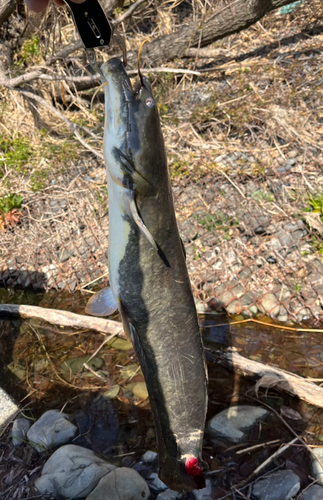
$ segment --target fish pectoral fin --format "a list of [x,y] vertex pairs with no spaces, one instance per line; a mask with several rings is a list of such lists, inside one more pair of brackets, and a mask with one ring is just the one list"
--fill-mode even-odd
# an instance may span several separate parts
[[103,289],[91,297],[88,302],[85,308],[85,313],[95,316],[108,316],[115,312],[118,308],[118,304],[113,294],[112,289],[109,287]]
[[158,252],[158,246],[155,240],[143,221],[139,214],[135,200],[135,196],[131,195],[130,197],[129,195],[129,211],[132,218],[138,227],[143,236],[144,236],[156,251]]
[[119,310],[123,326],[124,332],[129,341],[132,341],[131,330],[130,324],[126,313],[123,305],[121,301],[119,300],[118,299]]
[[115,147],[114,146],[112,153],[115,159],[120,165],[122,171],[124,175],[123,183],[125,187],[129,189],[134,191],[142,196],[153,196],[156,194],[154,189],[151,185],[142,175],[136,168],[134,164],[122,151]]

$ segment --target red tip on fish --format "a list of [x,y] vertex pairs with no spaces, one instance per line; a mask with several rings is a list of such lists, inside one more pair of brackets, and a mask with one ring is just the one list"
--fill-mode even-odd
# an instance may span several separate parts
[[186,460],[185,469],[187,474],[194,478],[194,481],[196,485],[196,489],[201,489],[205,487],[205,480],[203,474],[203,468],[197,458],[193,456],[191,456]]

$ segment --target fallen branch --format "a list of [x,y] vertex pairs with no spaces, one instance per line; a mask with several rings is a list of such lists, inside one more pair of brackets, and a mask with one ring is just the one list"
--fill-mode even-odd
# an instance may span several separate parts
[[19,316],[25,319],[34,319],[43,320],[49,323],[62,326],[84,329],[88,329],[112,335],[117,335],[122,338],[124,338],[122,323],[116,321],[94,317],[76,314],[71,312],[44,308],[36,306],[21,305],[1,304],[0,307],[0,315],[15,316]]
[[312,405],[323,408],[323,388],[316,385],[299,376],[278,368],[248,359],[242,356],[234,350],[225,352],[211,349],[205,353],[215,362],[231,370],[254,380],[259,379],[255,389],[262,387],[270,387],[280,391],[286,392],[303,400]]
[[31,92],[26,91],[20,88],[16,88],[12,89],[18,92],[24,96],[37,102],[43,106],[47,108],[54,114],[60,118],[68,127],[73,133],[79,142],[87,149],[93,154],[102,160],[104,160],[103,154],[96,150],[83,139],[81,135],[78,131],[76,125],[69,120],[57,109],[50,104],[44,99],[37,95]]

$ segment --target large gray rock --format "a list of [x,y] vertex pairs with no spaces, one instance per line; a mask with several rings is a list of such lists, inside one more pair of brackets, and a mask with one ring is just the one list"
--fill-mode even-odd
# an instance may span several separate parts
[[289,500],[297,494],[300,488],[300,479],[295,473],[289,470],[282,470],[269,475],[265,478],[261,479],[254,484],[252,490],[252,495],[258,500]]
[[65,445],[58,449],[53,454],[45,464],[43,468],[41,477],[35,483],[36,488],[43,494],[47,494],[60,495],[66,498],[84,498],[95,488],[101,478],[115,469],[115,467],[99,457],[91,450],[75,445]]
[[25,418],[19,418],[15,420],[14,420],[12,428],[11,433],[12,442],[14,446],[18,446],[20,445],[27,440],[27,431],[29,430],[30,426],[30,421]]
[[239,406],[233,406],[224,410],[210,419],[207,425],[207,429],[214,437],[223,438],[235,443],[241,442],[246,438],[246,434],[251,427],[255,424],[257,420],[266,418],[269,413],[266,409],[259,407],[247,405],[243,405]]
[[58,411],[60,410],[49,410],[42,415],[30,428],[27,435],[31,445],[39,452],[40,452],[65,444],[74,436],[77,431],[77,427],[70,422],[67,415]]
[[323,447],[317,447],[319,448],[314,448],[313,447],[311,456],[312,460],[312,471],[314,478],[318,480],[319,483],[323,485],[323,469],[321,465],[318,460],[314,459],[313,453],[319,459],[322,464],[323,462]]
[[304,493],[300,496],[300,500],[322,500],[323,498],[323,490],[322,486],[315,484],[314,484],[304,491]]
[[148,499],[150,495],[150,491],[146,482],[134,469],[121,467],[115,470],[102,478],[96,487],[88,496],[86,500],[139,500]]

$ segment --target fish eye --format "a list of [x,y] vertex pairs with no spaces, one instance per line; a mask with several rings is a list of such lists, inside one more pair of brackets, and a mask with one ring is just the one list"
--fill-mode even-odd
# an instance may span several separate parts
[[148,107],[151,108],[153,107],[155,103],[154,104],[154,100],[150,97],[148,98],[147,98],[145,102]]

